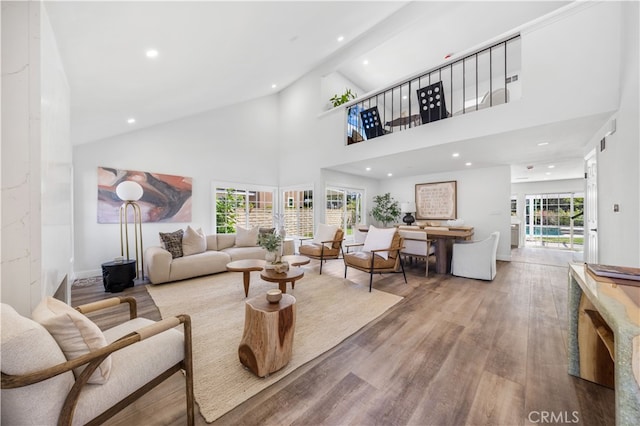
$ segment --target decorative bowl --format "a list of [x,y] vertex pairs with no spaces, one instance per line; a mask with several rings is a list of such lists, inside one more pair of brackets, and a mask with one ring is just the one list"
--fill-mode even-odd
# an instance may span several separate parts
[[269,303],[277,303],[281,300],[282,296],[282,294],[281,290],[277,289],[271,289],[273,290],[268,290],[266,294],[266,298]]
[[286,262],[280,262],[274,264],[274,269],[276,273],[283,273],[289,270],[289,264]]

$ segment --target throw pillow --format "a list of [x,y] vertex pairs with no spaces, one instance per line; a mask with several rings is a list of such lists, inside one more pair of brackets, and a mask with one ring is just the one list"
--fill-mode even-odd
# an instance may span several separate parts
[[259,234],[271,234],[275,232],[275,227],[267,228],[260,227],[259,230]]
[[[98,326],[81,313],[77,311],[65,303],[52,297],[47,297],[35,308],[32,314],[33,319],[45,327],[57,342],[68,360],[74,359],[94,350],[107,346],[108,342]],[[108,380],[112,362],[110,355],[100,365],[91,376],[88,383],[97,384],[104,384]],[[77,379],[86,366],[86,365],[73,370]]]
[[201,228],[195,230],[190,226],[188,226],[182,238],[182,246],[183,256],[187,256],[204,252],[207,248],[207,240]]
[[[334,239],[336,233],[339,228],[335,225],[320,224],[316,233],[313,240],[313,243],[320,244],[324,241],[329,241]],[[333,243],[325,243],[325,247],[331,248]]]
[[[367,251],[383,249],[390,247],[396,230],[395,228],[377,228],[373,226],[370,226],[363,247],[363,251]],[[389,253],[385,251],[383,252],[377,252],[376,254],[384,258],[385,260],[388,259]]]
[[253,247],[258,245],[258,241],[259,227],[257,226],[250,229],[246,229],[240,226],[236,226],[236,238],[235,247]]
[[164,248],[172,254],[172,258],[178,258],[183,256],[182,242],[184,231],[181,229],[171,233],[164,233],[160,232],[159,235],[161,240],[164,244]]

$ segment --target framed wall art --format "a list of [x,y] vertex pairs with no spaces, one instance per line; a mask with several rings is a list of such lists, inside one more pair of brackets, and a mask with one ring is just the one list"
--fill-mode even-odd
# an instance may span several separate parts
[[421,220],[452,220],[457,218],[457,181],[445,181],[447,182],[424,183],[415,185],[416,219]]
[[104,224],[111,223],[119,223],[119,209],[123,202],[116,194],[116,187],[120,182],[130,180],[139,183],[143,189],[143,197],[137,202],[141,210],[142,222],[191,222],[192,214],[192,178],[188,177],[130,170],[126,170],[104,167],[98,167],[98,202],[97,215],[98,223]]

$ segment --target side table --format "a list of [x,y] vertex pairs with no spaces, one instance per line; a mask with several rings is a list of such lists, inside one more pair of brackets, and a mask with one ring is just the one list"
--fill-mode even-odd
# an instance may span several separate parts
[[136,267],[136,260],[123,260],[125,261],[118,262],[112,261],[103,263],[102,265],[103,282],[106,292],[121,292],[126,288],[134,286],[134,280],[137,274]]
[[245,321],[243,335],[238,349],[239,361],[259,377],[264,377],[286,366],[291,358],[296,316],[296,300],[292,295],[284,294],[278,303],[269,303],[264,294],[245,301]]

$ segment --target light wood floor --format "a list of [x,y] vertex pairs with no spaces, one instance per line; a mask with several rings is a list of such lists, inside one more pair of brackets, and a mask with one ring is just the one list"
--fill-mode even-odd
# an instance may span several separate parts
[[[407,265],[408,284],[403,283],[401,273],[374,277],[374,288],[406,297],[399,304],[333,349],[310,362],[217,420],[214,424],[269,425],[375,425],[521,425],[539,422],[541,412],[553,413],[569,423],[576,416],[583,425],[614,425],[614,391],[567,375],[567,262],[573,255],[569,252],[534,249],[520,249],[512,262],[499,262],[497,278],[491,283],[431,273],[428,279],[424,277],[424,265]],[[177,374],[110,420],[111,425],[181,425],[185,423],[183,378]],[[158,320],[159,314],[142,284],[119,294],[132,294],[137,298],[144,316]],[[97,286],[72,290],[73,305],[112,296]],[[340,259],[325,263],[323,274],[342,277],[345,269]],[[127,313],[122,311],[93,319],[102,326]],[[349,279],[366,283],[369,275],[349,269]],[[536,263],[528,262],[526,250],[536,250],[531,257]],[[206,424],[198,413],[196,424]],[[319,263],[312,261],[311,267],[317,269]]]

